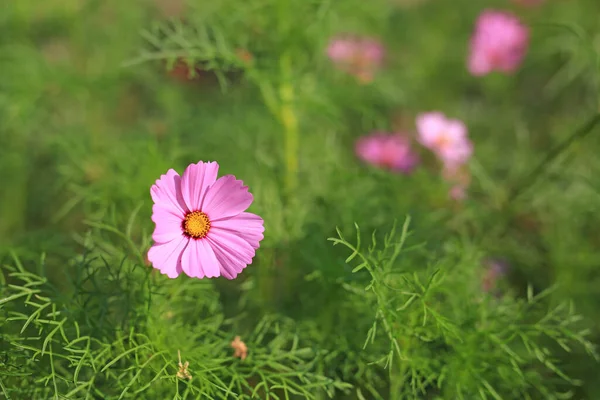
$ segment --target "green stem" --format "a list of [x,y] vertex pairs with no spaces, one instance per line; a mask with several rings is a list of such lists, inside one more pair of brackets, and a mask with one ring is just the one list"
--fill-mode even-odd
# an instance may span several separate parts
[[[400,366],[398,377],[397,379],[392,379],[391,385],[390,398],[393,399],[401,399],[402,388],[405,383],[405,377],[407,370],[409,366],[410,351],[413,343],[413,337],[409,335],[406,339],[402,341],[403,352],[404,356],[404,360],[398,358],[398,362]],[[415,315],[411,315],[410,320],[410,329],[412,330],[416,324],[416,319]]]
[[294,88],[291,79],[291,60],[288,54],[284,54],[281,58],[280,62],[282,77],[282,82],[280,88],[280,96],[281,102],[279,110],[279,117],[283,126],[285,141],[284,150],[286,171],[285,180],[286,194],[289,196],[295,192],[297,185],[298,161],[299,140],[298,125],[298,121],[294,107]]
[[594,115],[584,124],[578,129],[571,134],[568,138],[558,145],[547,154],[537,167],[532,170],[515,188],[506,198],[500,211],[503,215],[500,224],[495,224],[490,230],[491,233],[483,237],[483,241],[492,240],[492,247],[497,246],[497,239],[504,236],[509,233],[514,218],[510,215],[514,210],[515,205],[514,201],[527,190],[533,186],[543,173],[546,167],[564,152],[573,143],[584,138],[593,131],[597,124],[600,123],[600,113]]
[[533,185],[542,174],[547,166],[565,151],[572,144],[578,140],[585,138],[588,134],[592,132],[595,127],[600,121],[600,112],[588,120],[584,125],[574,132],[571,136],[551,150],[537,167],[528,175],[524,178],[521,184],[517,186],[517,187],[508,198],[508,204],[512,203],[516,198]]
[[275,291],[273,274],[275,271],[274,265],[276,261],[276,250],[271,248],[263,249],[262,255],[261,266],[258,270],[258,293],[260,293],[261,299],[261,306],[269,310],[272,310],[274,305],[278,303],[275,298],[274,289]]

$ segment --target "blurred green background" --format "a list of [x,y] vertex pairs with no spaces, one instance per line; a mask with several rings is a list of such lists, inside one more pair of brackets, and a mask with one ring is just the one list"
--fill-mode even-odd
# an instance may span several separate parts
[[[201,160],[218,160],[222,174],[233,173],[248,184],[256,200],[250,210],[264,216],[267,231],[258,256],[269,267],[247,273],[258,278],[258,303],[303,319],[310,307],[297,304],[327,304],[336,293],[321,293],[304,278],[315,271],[333,276],[344,265],[325,238],[334,235],[336,225],[351,230],[355,221],[366,232],[391,226],[392,220],[411,214],[416,238],[429,241],[433,253],[440,238],[453,237],[467,242],[483,254],[508,260],[512,267],[509,281],[521,293],[529,281],[539,290],[558,282],[557,300],[572,298],[596,338],[600,337],[600,129],[569,146],[514,202],[506,200],[550,150],[600,111],[600,3],[596,0],[549,0],[538,8],[519,7],[507,1],[395,0],[330,2],[331,15],[314,26],[290,23],[289,43],[269,28],[279,18],[268,14],[273,10],[228,1],[240,22],[221,13],[215,19],[220,30],[246,46],[265,75],[288,46],[293,48],[291,81],[296,89],[300,123],[298,185],[292,197],[281,195],[285,179],[282,128],[263,103],[260,90],[238,64],[219,75],[207,70],[191,78],[183,65],[168,73],[166,61],[146,59],[203,51],[190,40],[162,42],[164,30],[180,18],[210,20],[222,2],[87,0],[4,0],[0,14],[0,257],[13,252],[28,258],[46,252],[48,267],[58,269],[78,251],[89,221],[105,221],[124,226],[135,210],[140,210],[132,234],[134,242],[147,247],[152,228],[149,186],[170,167],[182,172],[187,164]],[[436,109],[465,121],[475,146],[469,199],[463,204],[453,204],[434,164],[429,160],[411,176],[397,176],[364,167],[353,155],[353,140],[376,129],[414,132],[415,114]],[[468,42],[477,15],[487,6],[514,11],[533,29],[530,49],[521,70],[512,77],[494,74],[480,79],[470,76],[465,67]],[[343,31],[380,37],[388,52],[387,64],[371,85],[361,86],[333,69],[323,51],[330,37]],[[578,398],[600,399],[597,364],[576,352],[569,358],[569,371],[584,381]],[[160,57],[148,57],[148,51],[157,47],[169,46]],[[225,292],[238,290],[235,282],[224,282]]]

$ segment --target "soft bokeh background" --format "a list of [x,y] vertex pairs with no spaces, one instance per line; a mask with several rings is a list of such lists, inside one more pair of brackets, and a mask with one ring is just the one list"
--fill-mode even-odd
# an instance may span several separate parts
[[[104,223],[129,228],[133,242],[147,250],[151,231],[149,186],[171,166],[179,171],[197,160],[218,160],[222,174],[232,173],[245,181],[256,199],[250,210],[265,217],[266,234],[257,256],[259,266],[249,266],[240,282],[217,282],[225,303],[236,309],[240,295],[256,309],[277,311],[335,332],[326,310],[338,295],[321,282],[338,279],[346,255],[326,241],[338,227],[351,234],[355,221],[364,232],[389,229],[395,219],[411,214],[414,242],[427,241],[429,254],[441,252],[448,239],[465,243],[480,255],[505,259],[511,266],[510,285],[521,294],[529,282],[538,290],[557,284],[556,301],[571,298],[596,339],[600,337],[600,129],[577,141],[550,164],[533,184],[519,186],[550,150],[600,111],[600,3],[596,0],[550,0],[538,7],[522,7],[507,1],[438,0],[408,0],[325,2],[322,21],[302,21],[302,5],[289,23],[291,34],[282,39],[281,32],[271,30],[277,11],[269,7],[252,9],[241,0],[231,8],[236,13],[212,15],[221,2],[140,1],[4,0],[0,16],[0,258],[13,254],[32,259],[45,252],[47,269],[59,277],[62,266],[80,250],[90,224]],[[292,54],[291,82],[296,89],[296,106],[300,123],[298,182],[291,194],[282,190],[286,183],[284,141],[281,126],[266,107],[256,83],[245,78],[239,64],[219,76],[205,71],[192,78],[183,64],[168,73],[164,57],[209,51],[183,34],[180,42],[165,39],[163,28],[182,16],[193,22],[217,20],[219,28],[247,48],[265,76],[287,47],[303,50]],[[434,161],[423,151],[424,165],[407,177],[365,167],[354,155],[354,140],[373,130],[399,130],[413,135],[415,114],[436,109],[466,122],[475,147],[469,198],[463,203],[452,202]],[[474,78],[465,69],[468,42],[476,17],[486,6],[511,10],[533,29],[530,49],[521,70],[513,76],[496,75]],[[386,66],[370,85],[361,85],[333,68],[323,52],[330,37],[344,31],[380,37],[388,52]],[[577,398],[600,398],[597,363],[576,351],[565,358],[568,371],[584,381]],[[507,198],[517,187],[524,191],[510,203]],[[228,63],[214,59],[218,68]],[[314,308],[325,309],[316,318]]]

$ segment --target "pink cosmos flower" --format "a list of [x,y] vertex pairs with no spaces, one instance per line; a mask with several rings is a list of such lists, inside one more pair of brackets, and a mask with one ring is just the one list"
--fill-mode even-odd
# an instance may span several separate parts
[[357,156],[366,162],[379,167],[407,174],[411,172],[419,162],[419,158],[413,151],[407,137],[400,134],[389,134],[381,132],[376,132],[370,135],[362,137],[356,141],[355,150]]
[[152,219],[156,225],[152,238],[155,243],[148,253],[148,258],[154,267],[170,278],[175,278],[183,272],[190,277],[207,278],[222,276],[228,279],[233,279],[251,262],[262,238],[264,230],[263,219],[255,214],[244,212],[252,203],[253,197],[243,183],[232,175],[227,175],[217,179],[219,165],[215,162],[201,162],[188,166],[182,176],[172,169],[160,177],[151,188],[151,195],[154,203]]
[[416,125],[418,132],[418,141],[424,146],[433,151],[444,164],[445,168],[450,169],[454,169],[468,161],[473,152],[473,146],[467,135],[467,129],[464,123],[458,120],[445,118],[447,117],[440,112],[427,112],[417,116]]
[[362,38],[347,36],[342,36],[331,40],[327,49],[327,53],[330,59],[342,70],[357,77],[361,82],[366,83],[372,81],[375,72],[382,65],[384,54],[384,49],[380,42],[374,39],[368,38]]
[[519,67],[527,51],[529,39],[529,29],[525,26],[513,15],[507,12],[487,10],[481,13],[477,20],[475,30],[470,42],[470,52],[468,62],[468,69],[472,75],[481,76],[497,71],[505,73],[512,73]]

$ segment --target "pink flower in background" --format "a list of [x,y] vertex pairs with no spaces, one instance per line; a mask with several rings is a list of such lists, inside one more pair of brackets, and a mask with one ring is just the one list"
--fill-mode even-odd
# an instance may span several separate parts
[[361,82],[366,83],[372,81],[375,73],[382,65],[384,54],[384,49],[380,42],[374,39],[368,38],[362,38],[346,36],[342,36],[331,40],[327,49],[327,53],[330,59],[342,70],[357,77]]
[[473,146],[467,135],[467,128],[463,122],[455,119],[448,119],[442,112],[427,112],[417,116],[416,121],[416,125],[418,133],[418,141],[433,152],[443,164],[442,176],[451,186],[449,193],[450,198],[457,201],[463,201],[467,196],[467,189],[470,183],[470,174],[465,165],[473,154]]
[[456,186],[452,186],[449,192],[449,195],[451,199],[458,201],[462,201],[466,199],[467,197],[466,189],[464,186],[460,185],[454,185]]
[[329,57],[332,61],[341,63],[350,60],[355,56],[356,44],[355,42],[349,39],[341,38],[338,38],[331,40],[329,45],[327,49],[327,53]]
[[253,197],[243,183],[232,175],[227,175],[217,179],[219,165],[215,162],[200,162],[188,166],[182,176],[172,169],[160,177],[151,188],[151,195],[154,203],[152,218],[156,225],[152,238],[155,243],[149,251],[148,258],[154,267],[170,278],[175,278],[182,272],[191,277],[204,278],[223,276],[228,279],[233,279],[251,262],[259,243],[263,238],[263,219],[255,214],[244,212],[252,203]]
[[485,272],[482,281],[482,287],[483,291],[488,292],[492,292],[496,287],[499,280],[505,276],[509,272],[510,266],[506,261],[497,259],[489,259],[484,262]]
[[410,173],[419,163],[419,158],[412,150],[410,142],[408,138],[399,134],[389,134],[381,132],[376,132],[358,139],[355,146],[355,150],[358,157],[364,161],[375,166],[406,174]]
[[505,73],[512,73],[519,67],[527,51],[529,39],[529,29],[525,26],[513,15],[507,12],[487,10],[481,13],[477,20],[475,30],[470,43],[470,52],[468,60],[468,69],[472,75],[481,76],[497,71]]
[[418,133],[418,139],[421,144],[433,151],[442,162],[447,169],[454,169],[467,162],[470,158],[473,152],[473,146],[467,135],[467,129],[464,123],[458,120],[452,119],[448,119],[442,112],[427,112],[417,116],[416,121],[416,125]]

